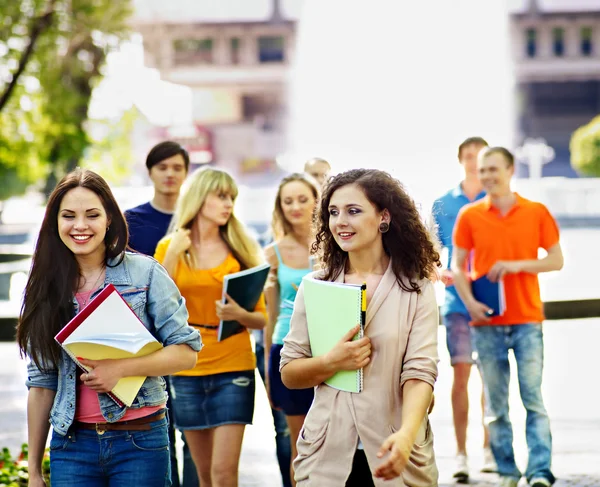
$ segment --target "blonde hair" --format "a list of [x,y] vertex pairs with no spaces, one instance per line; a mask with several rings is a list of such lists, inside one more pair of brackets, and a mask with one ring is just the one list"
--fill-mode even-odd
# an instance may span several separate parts
[[290,234],[292,231],[292,226],[284,215],[281,203],[281,193],[284,186],[291,182],[297,181],[302,182],[308,186],[312,193],[315,199],[315,210],[318,203],[320,195],[319,185],[313,177],[304,173],[294,173],[284,178],[283,178],[278,188],[271,222],[273,236],[275,240],[278,240],[284,236]]
[[[231,195],[234,202],[238,195],[238,188],[232,176],[223,170],[211,167],[206,167],[196,171],[188,178],[178,201],[170,227],[171,232],[181,228],[190,230],[207,197],[210,193],[223,192]],[[244,226],[232,213],[226,224],[220,227],[221,236],[240,265],[242,269],[251,268],[263,262],[262,253],[258,244],[247,232]],[[196,263],[192,254],[186,253],[183,258],[190,267],[195,267]]]

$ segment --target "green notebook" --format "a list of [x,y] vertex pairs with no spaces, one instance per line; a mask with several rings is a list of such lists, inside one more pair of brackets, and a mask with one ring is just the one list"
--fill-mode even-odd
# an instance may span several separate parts
[[[317,280],[308,276],[303,278],[304,297],[311,350],[314,357],[325,355],[347,332],[358,324],[361,324],[360,330],[354,339],[362,338],[364,334],[366,307],[366,284],[358,285]],[[330,386],[345,391],[359,393],[363,388],[363,369],[353,371],[340,371],[324,382]]]

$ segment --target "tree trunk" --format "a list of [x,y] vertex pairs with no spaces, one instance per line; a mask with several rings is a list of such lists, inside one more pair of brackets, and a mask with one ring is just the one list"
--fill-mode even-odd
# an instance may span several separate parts
[[17,69],[13,75],[11,80],[0,97],[0,112],[5,107],[9,100],[11,95],[15,88],[19,78],[24,71],[30,59],[35,47],[37,41],[39,37],[52,23],[54,12],[54,7],[56,3],[56,0],[51,0],[46,12],[40,16],[34,19],[29,36],[29,43],[21,56]]

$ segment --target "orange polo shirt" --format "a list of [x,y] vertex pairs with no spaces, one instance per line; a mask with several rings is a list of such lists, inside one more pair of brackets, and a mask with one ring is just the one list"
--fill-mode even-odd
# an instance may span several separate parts
[[[472,252],[471,271],[471,279],[475,280],[486,274],[498,260],[537,260],[539,247],[548,250],[559,242],[559,232],[557,224],[545,206],[541,203],[528,200],[515,193],[517,199],[515,204],[506,215],[502,216],[499,210],[492,205],[489,196],[464,207],[459,214],[453,236],[454,245]],[[506,304],[505,314],[491,318],[490,325],[507,325],[542,322],[544,317],[537,274],[522,272],[503,276]],[[487,323],[472,323],[472,325],[483,325]]]
[[[223,279],[225,275],[240,271],[240,264],[230,253],[223,263],[212,269],[190,269],[183,259],[179,262],[173,279],[186,301],[186,306],[189,313],[189,323],[216,326],[220,321],[216,314],[216,307],[215,302],[222,299]],[[201,335],[204,346],[198,354],[196,366],[192,369],[180,372],[173,375],[190,376],[204,376],[222,373],[253,370],[256,365],[255,355],[252,350],[249,331],[245,330],[222,341],[218,342],[218,329],[197,328]],[[167,236],[158,243],[154,257],[162,263],[172,237]],[[266,306],[263,294],[254,310],[266,314]]]

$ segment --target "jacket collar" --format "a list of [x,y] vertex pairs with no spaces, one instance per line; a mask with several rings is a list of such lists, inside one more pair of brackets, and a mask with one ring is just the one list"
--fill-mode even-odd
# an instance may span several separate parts
[[128,253],[125,253],[121,262],[119,263],[121,256],[109,259],[107,264],[106,271],[105,284],[111,283],[118,285],[132,285],[132,281],[128,269]]

